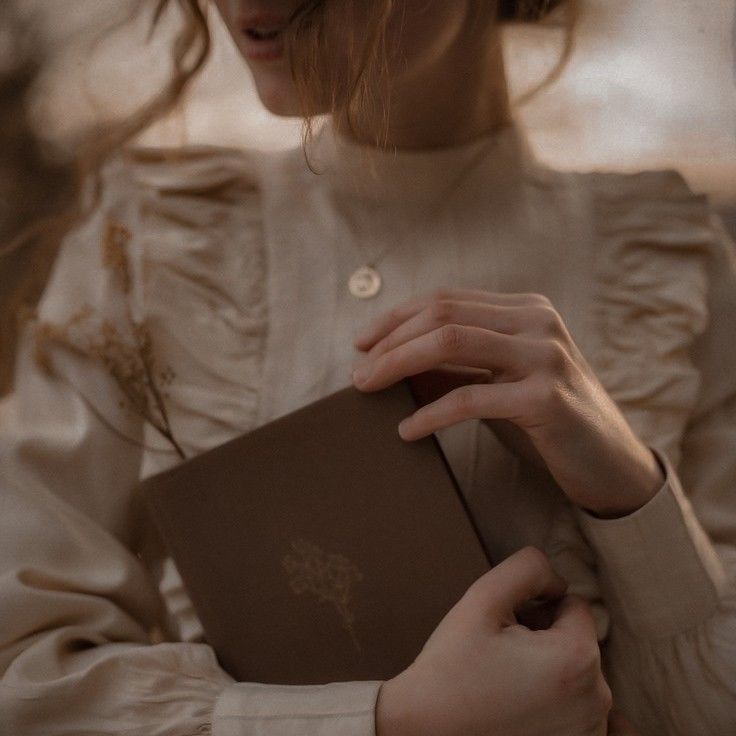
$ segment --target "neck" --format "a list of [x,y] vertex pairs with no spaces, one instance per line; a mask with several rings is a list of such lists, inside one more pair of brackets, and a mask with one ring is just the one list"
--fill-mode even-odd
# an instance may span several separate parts
[[401,149],[418,149],[444,147],[463,144],[493,132],[509,124],[512,118],[507,86],[500,33],[496,30],[492,36],[456,44],[436,62],[407,80],[391,83],[388,95],[389,114],[387,122],[359,116],[349,124],[346,115],[334,116],[334,125],[341,133],[361,143]]

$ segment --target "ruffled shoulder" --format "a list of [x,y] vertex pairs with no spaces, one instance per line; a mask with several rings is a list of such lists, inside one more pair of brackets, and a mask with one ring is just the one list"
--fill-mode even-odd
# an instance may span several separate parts
[[[189,456],[226,440],[255,421],[265,320],[265,261],[260,199],[258,152],[198,146],[178,149],[128,149],[114,158],[103,170],[101,195],[91,215],[65,240],[39,312],[41,331],[55,348],[68,348],[61,362],[91,358],[104,367],[118,389],[118,404],[130,413],[146,414],[146,445],[159,451],[151,454],[151,472],[176,459],[171,442],[160,429],[163,423],[175,440],[177,452]],[[89,399],[109,416],[109,402],[90,394]]]
[[140,185],[164,192],[187,192],[193,195],[210,193],[230,187],[254,187],[258,178],[258,168],[263,154],[253,150],[204,145],[192,145],[174,148],[156,147],[131,147],[122,151],[118,158],[118,166],[126,168],[131,179]]
[[717,241],[707,197],[693,193],[681,175],[672,169],[631,174],[595,173],[579,175],[589,197],[593,246],[593,288],[589,330],[592,344],[589,359],[603,385],[614,398],[641,439],[665,452],[676,465],[679,461],[681,436],[697,400],[701,377],[693,358],[693,344],[708,325],[708,265]]

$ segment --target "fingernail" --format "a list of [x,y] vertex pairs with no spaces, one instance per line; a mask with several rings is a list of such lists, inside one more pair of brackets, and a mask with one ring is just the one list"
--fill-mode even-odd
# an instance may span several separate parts
[[401,438],[406,441],[413,442],[422,436],[421,433],[417,433],[416,429],[412,430],[413,419],[414,415],[411,415],[400,422],[398,426],[398,432]]
[[358,383],[362,383],[366,381],[370,375],[370,366],[358,366],[353,372],[353,380]]

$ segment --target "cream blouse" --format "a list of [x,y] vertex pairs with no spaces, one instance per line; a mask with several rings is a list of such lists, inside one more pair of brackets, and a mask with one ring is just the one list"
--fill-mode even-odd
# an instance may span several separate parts
[[[625,518],[601,521],[571,507],[550,476],[515,458],[480,421],[467,421],[437,433],[487,545],[496,561],[528,543],[544,548],[557,568],[594,607],[615,702],[647,736],[728,736],[736,729],[736,252],[704,201],[672,170],[625,175],[554,172],[536,162],[516,126],[466,145],[427,152],[389,154],[361,148],[324,129],[310,153],[311,171],[300,149],[270,154],[212,147],[127,152],[105,168],[101,199],[85,222],[66,238],[33,327],[23,335],[14,391],[0,406],[0,734],[56,734],[372,736],[378,681],[305,686],[235,683],[218,665],[171,561],[161,552],[134,486],[139,479],[180,461],[169,442],[142,415],[166,423],[145,380],[148,365],[174,436],[189,457],[349,384],[353,334],[372,317],[413,294],[453,286],[546,294],[563,317],[573,338],[640,438],[655,451],[667,470],[666,483],[646,506]],[[356,300],[346,288],[351,271],[388,247],[379,264],[385,286],[375,299]]]

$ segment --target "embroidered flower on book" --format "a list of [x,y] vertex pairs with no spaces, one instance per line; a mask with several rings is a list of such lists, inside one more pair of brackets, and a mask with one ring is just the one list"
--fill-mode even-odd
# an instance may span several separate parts
[[289,584],[292,591],[298,595],[307,592],[317,596],[319,600],[332,603],[341,619],[343,626],[350,635],[355,647],[360,651],[361,647],[356,635],[354,625],[354,615],[351,609],[353,588],[354,584],[362,580],[364,576],[353,562],[344,555],[332,553],[327,554],[318,546],[302,538],[291,541],[291,546],[296,555],[286,554],[281,562],[290,577]]

